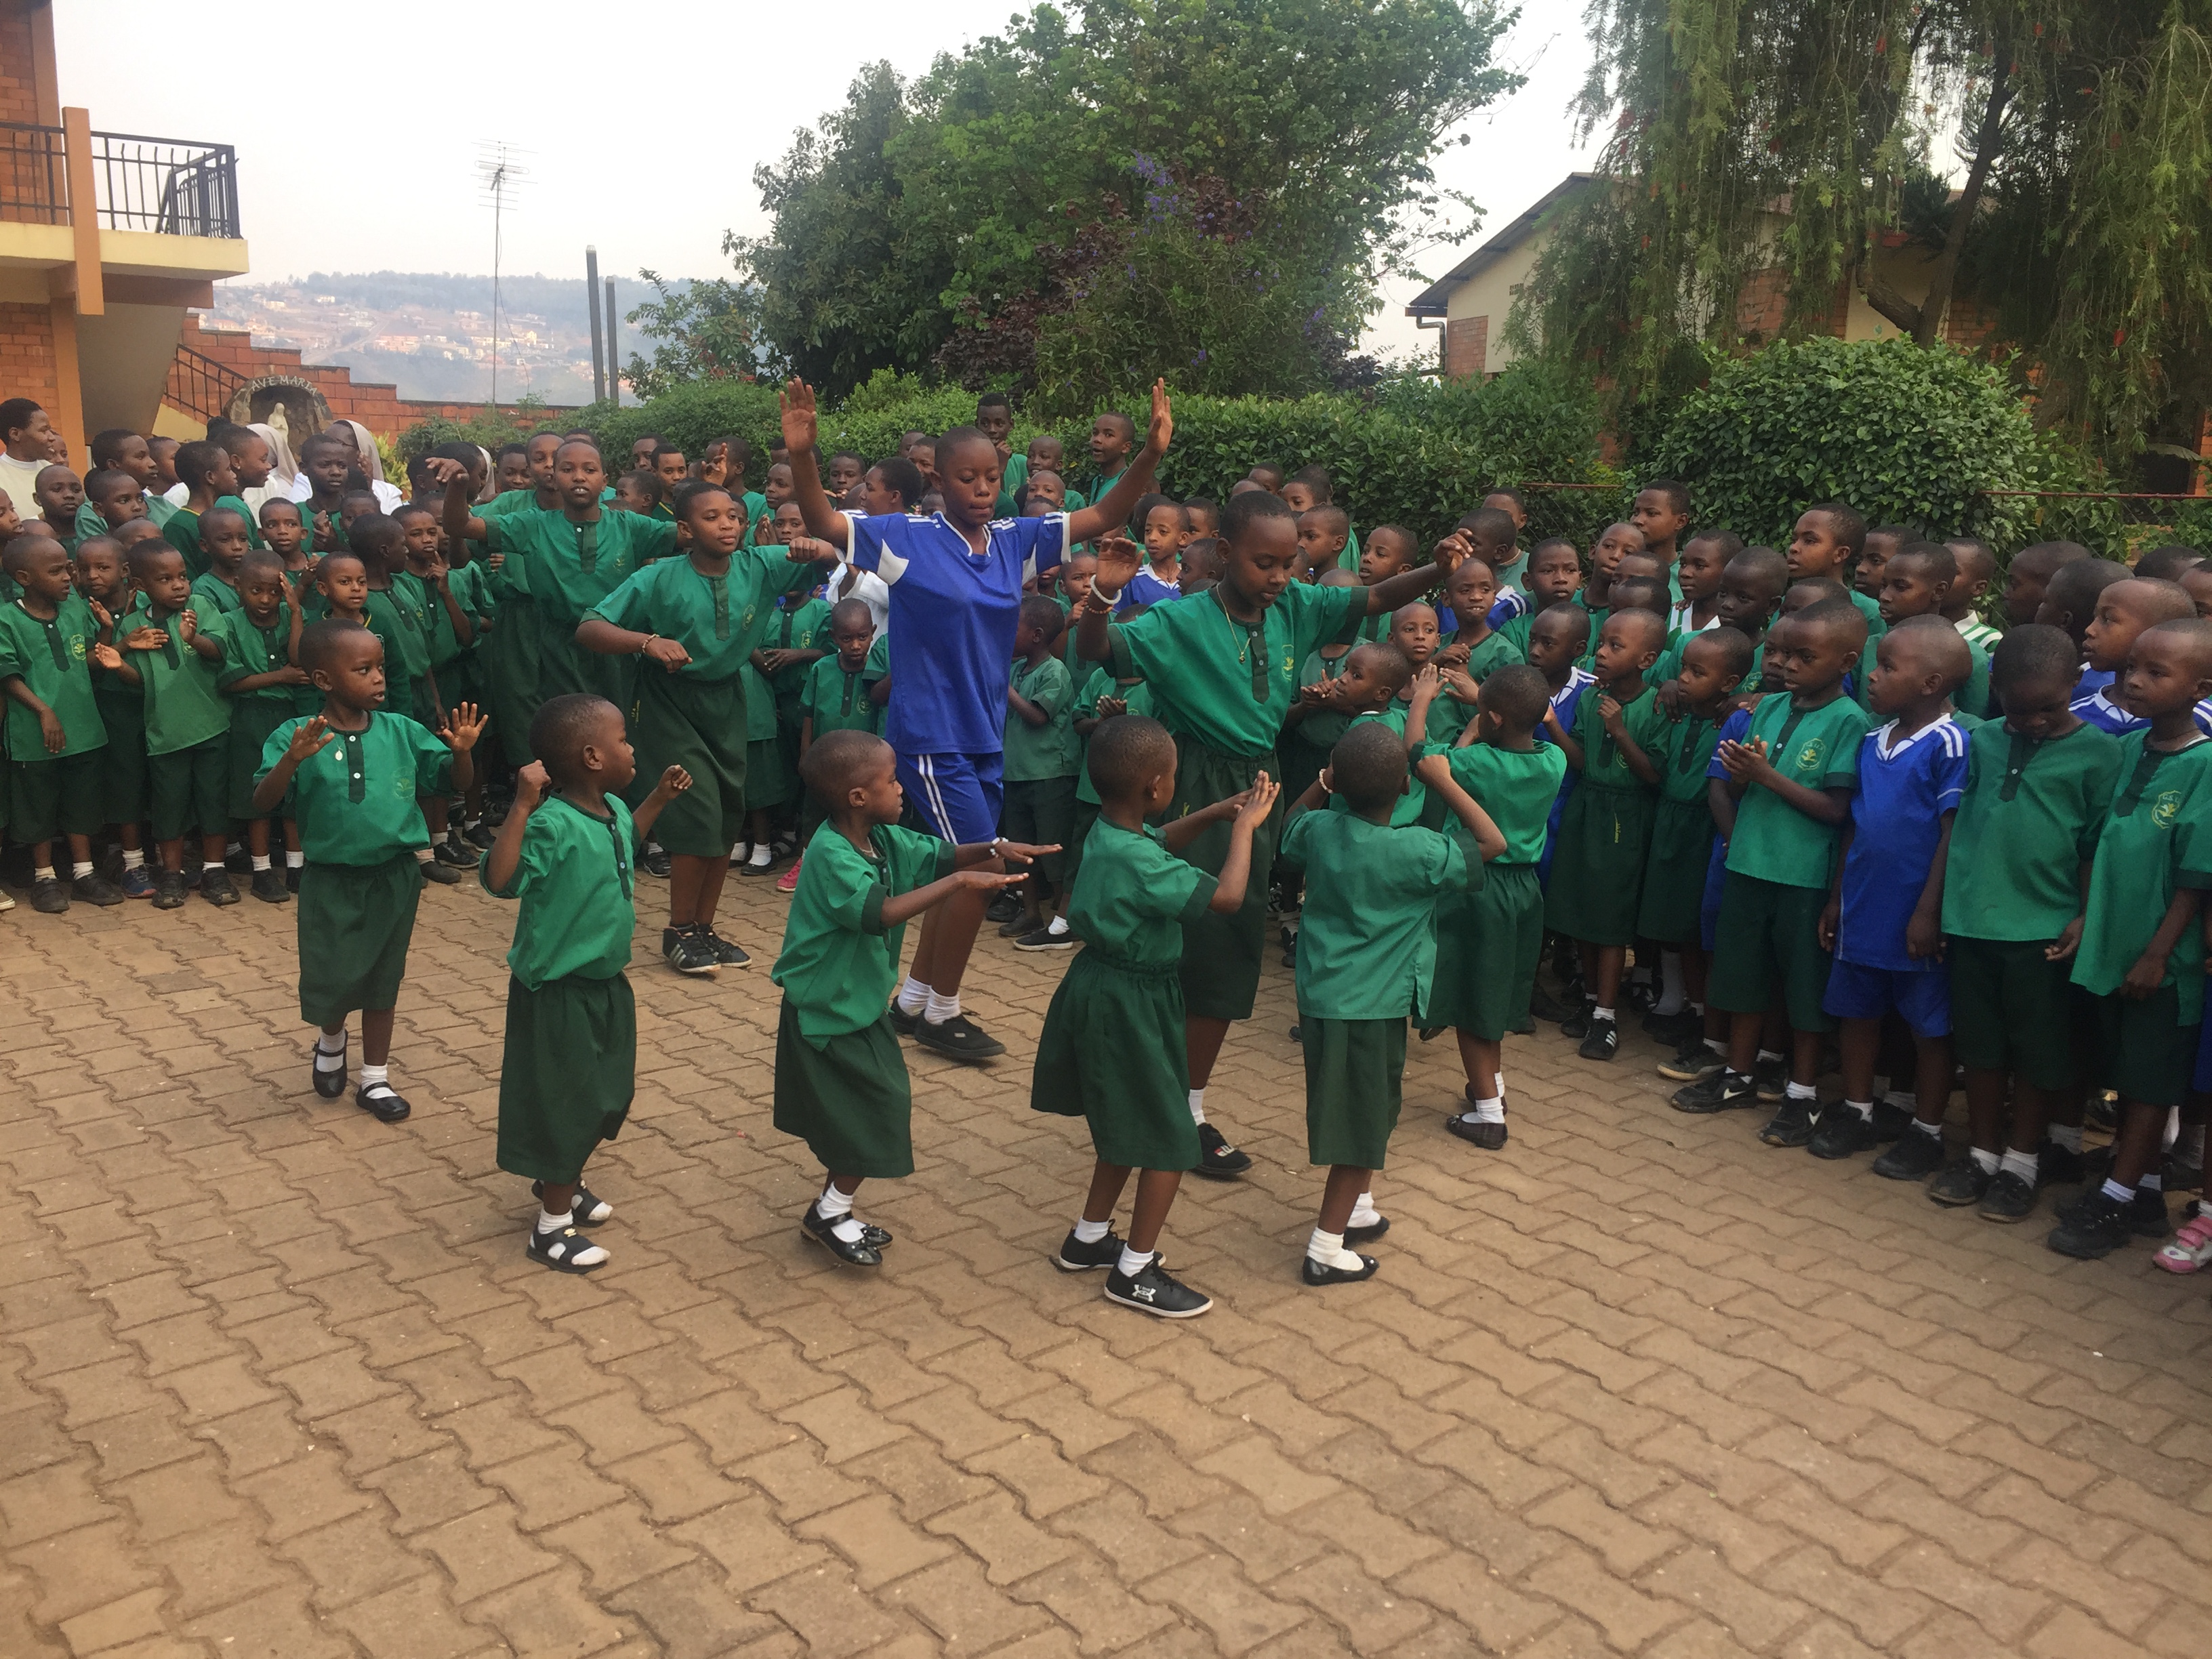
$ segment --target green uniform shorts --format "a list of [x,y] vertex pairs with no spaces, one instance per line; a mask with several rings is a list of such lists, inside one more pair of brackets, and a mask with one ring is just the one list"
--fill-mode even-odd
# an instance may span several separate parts
[[1822,1005],[1832,957],[1819,944],[1818,924],[1828,896],[1825,889],[1793,886],[1729,872],[1725,875],[1708,992],[1709,1002],[1725,1012],[1746,1013],[1767,1012],[1780,994],[1789,1025],[1796,1031],[1826,1033],[1836,1028]]
[[2075,1042],[2078,996],[2070,981],[2071,963],[2048,961],[2045,953],[2053,941],[2002,941],[1947,936],[1954,1055],[1960,1065],[1972,1069],[2013,1073],[2034,1087],[2045,1090],[2071,1089],[2081,1080],[2083,1059]]

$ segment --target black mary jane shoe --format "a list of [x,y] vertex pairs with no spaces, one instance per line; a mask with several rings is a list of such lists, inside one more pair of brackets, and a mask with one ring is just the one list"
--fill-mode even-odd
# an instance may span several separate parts
[[845,1265],[870,1267],[880,1267],[882,1261],[880,1248],[870,1243],[865,1231],[860,1240],[849,1243],[836,1236],[835,1223],[822,1217],[817,1206],[811,1204],[800,1222],[804,1234],[829,1250],[835,1258]]
[[395,1123],[406,1120],[411,1110],[410,1103],[386,1084],[361,1085],[356,1091],[356,1105],[384,1123]]
[[1322,1266],[1309,1255],[1303,1260],[1301,1268],[1302,1281],[1310,1287],[1360,1282],[1373,1277],[1380,1268],[1377,1258],[1361,1255],[1361,1268],[1356,1270]]
[[1390,1224],[1388,1218],[1378,1215],[1375,1223],[1361,1225],[1347,1225],[1343,1235],[1347,1246],[1370,1243],[1380,1238],[1389,1231]]
[[337,1099],[343,1096],[348,1085],[349,1051],[343,1047],[337,1053],[342,1064],[336,1069],[328,1071],[314,1067],[311,1058],[313,1085],[317,1095],[325,1099]]

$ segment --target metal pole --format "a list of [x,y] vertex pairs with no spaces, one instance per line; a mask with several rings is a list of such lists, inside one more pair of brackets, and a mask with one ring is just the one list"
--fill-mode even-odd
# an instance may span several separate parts
[[619,406],[622,387],[620,362],[617,344],[617,310],[615,280],[611,276],[605,280],[605,304],[608,347],[608,397]]
[[592,397],[595,403],[605,398],[605,367],[599,272],[595,246],[587,245],[585,252],[590,320],[592,370]]

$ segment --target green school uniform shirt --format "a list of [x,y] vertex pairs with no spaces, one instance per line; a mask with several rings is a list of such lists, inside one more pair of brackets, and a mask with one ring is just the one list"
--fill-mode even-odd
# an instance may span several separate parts
[[1042,726],[1031,726],[1008,703],[1005,722],[1003,772],[1006,781],[1030,781],[1076,776],[1083,759],[1073,726],[1074,688],[1065,665],[1049,655],[1034,667],[1018,659],[1012,665],[1010,683],[1012,690],[1037,706],[1048,718]]
[[1298,938],[1296,977],[1297,1006],[1303,1016],[1346,1020],[1402,1018],[1425,1008],[1433,975],[1436,950],[1436,901],[1442,895],[1479,886],[1481,869],[1451,837],[1416,825],[1382,827],[1349,812],[1303,813],[1284,830],[1278,858],[1306,869],[1306,893]]
[[[1097,719],[1098,701],[1106,697],[1118,697],[1124,702],[1123,714],[1152,717],[1155,712],[1149,686],[1142,682],[1124,685],[1115,680],[1111,670],[1102,666],[1088,679],[1074,708],[1079,718]],[[1097,806],[1103,804],[1088,770],[1088,740],[1085,739],[1076,798],[1079,803]]]
[[547,621],[557,630],[572,631],[582,617],[644,566],[676,550],[676,526],[640,515],[602,509],[597,520],[574,523],[562,509],[547,510],[531,506],[485,520],[487,550],[511,556],[519,550],[527,559],[529,589]]
[[203,629],[210,626],[219,617],[243,610],[244,601],[236,586],[222,580],[210,570],[197,578],[191,584],[192,607]]
[[[1331,750],[1349,727],[1351,717],[1334,708],[1319,708],[1308,713],[1293,728],[1285,728],[1298,739],[1326,751]],[[1348,651],[1331,659],[1316,651],[1305,657],[1299,675],[1299,687],[1334,680],[1341,672]]]
[[1525,630],[1523,646],[1518,647],[1501,630],[1492,630],[1471,648],[1465,672],[1479,684],[1499,667],[1525,662]]
[[2000,720],[1975,726],[1969,734],[1967,780],[1954,821],[1941,921],[1944,933],[1971,939],[2018,942],[2055,939],[2081,910],[2079,866],[2092,860],[2119,777],[2121,744],[2109,734],[2087,723],[2061,737],[2039,741],[2012,733]]
[[480,880],[494,896],[521,902],[507,962],[513,974],[530,992],[570,975],[604,981],[623,974],[629,961],[635,917],[634,901],[634,832],[629,809],[615,795],[605,798],[609,816],[603,818],[555,793],[542,799],[525,827],[517,866],[506,886],[491,885],[489,857],[481,862]]
[[1181,961],[1183,923],[1205,914],[1218,884],[1216,878],[1168,852],[1154,829],[1131,830],[1101,817],[1084,842],[1078,878],[1066,910],[1069,926],[1087,946],[1115,961],[1139,968],[1163,968]]
[[[1413,761],[1436,751],[1439,746],[1424,740],[1418,754],[1409,757],[1407,793],[1394,804],[1390,821],[1392,827],[1402,827],[1417,823],[1427,805],[1425,786],[1411,772]],[[1395,702],[1381,712],[1359,714],[1350,719],[1347,728],[1372,720],[1382,724],[1401,739],[1405,738],[1410,710],[1405,704]],[[1327,805],[1333,812],[1349,813],[1348,805],[1340,794],[1330,794]]]
[[883,711],[868,698],[865,657],[861,667],[847,670],[841,657],[835,652],[810,665],[800,702],[801,716],[812,721],[812,738],[817,740],[830,731],[857,730],[879,735]]
[[65,757],[106,747],[107,734],[95,700],[88,654],[99,632],[88,603],[73,591],[59,602],[52,620],[33,617],[17,599],[0,606],[0,681],[21,678],[32,693],[52,710],[63,726],[64,746],[58,756],[48,757],[37,716],[9,696],[7,700],[5,726],[8,754],[19,763]]
[[[186,507],[175,507],[161,526],[163,537],[183,555],[189,573],[197,580],[207,573],[210,563],[200,544],[198,528],[202,515]],[[236,511],[247,522],[249,547],[258,549],[265,544],[261,541],[257,518],[237,495],[219,496],[213,506]],[[150,510],[153,497],[148,498]]]
[[156,756],[189,748],[229,730],[231,704],[216,689],[222,663],[207,659],[182,639],[179,612],[157,619],[149,610],[138,611],[117,629],[118,638],[139,625],[161,630],[169,636],[162,649],[125,652],[125,659],[142,678],[145,708],[148,754]]
[[[1817,708],[1800,711],[1785,695],[1763,700],[1753,714],[1745,741],[1765,738],[1770,759],[1781,776],[1811,790],[1856,789],[1859,744],[1872,724],[1865,710],[1852,699],[1839,696]],[[1832,880],[1842,826],[1822,824],[1789,805],[1772,791],[1754,784],[1746,791],[1738,806],[1735,831],[1729,843],[1726,867],[1731,872],[1785,885],[1826,889]]]
[[1651,757],[1662,769],[1661,798],[1685,804],[1702,804],[1710,800],[1708,769],[1719,739],[1720,722],[1700,715],[1686,708],[1680,720],[1670,722],[1662,737],[1664,753],[1654,752]]
[[428,641],[422,624],[426,618],[424,610],[404,601],[400,584],[415,580],[404,574],[392,577],[393,586],[390,590],[370,588],[365,600],[365,624],[383,644],[389,696],[398,696],[402,679],[410,685],[428,672]]
[[1505,839],[1506,845],[1496,862],[1505,865],[1536,865],[1540,860],[1547,838],[1549,815],[1565,779],[1565,753],[1555,744],[1540,744],[1527,750],[1512,750],[1483,741],[1450,750],[1449,761],[1454,781],[1486,810]]
[[810,841],[788,915],[782,947],[770,975],[796,1010],[800,1034],[820,1048],[835,1037],[865,1029],[883,1017],[896,978],[904,924],[886,927],[881,914],[887,899],[934,882],[952,871],[957,848],[930,836],[890,825],[873,825],[869,833],[870,851],[864,853],[832,823],[824,823]]
[[1130,623],[1111,625],[1112,663],[1117,680],[1143,679],[1152,685],[1159,718],[1170,732],[1189,736],[1224,754],[1255,757],[1273,751],[1296,690],[1300,665],[1323,644],[1351,642],[1365,613],[1366,589],[1292,585],[1249,627],[1230,617],[1216,589],[1189,600],[1158,606]]
[[[1630,768],[1622,750],[1605,728],[1600,708],[1607,692],[1603,684],[1589,685],[1578,702],[1573,735],[1583,750],[1584,762],[1580,772],[1580,784],[1624,790],[1648,788]],[[1657,764],[1668,718],[1648,684],[1622,707],[1623,727],[1641,750]]]
[[266,628],[258,627],[243,608],[224,616],[203,630],[222,645],[225,655],[217,671],[216,686],[237,704],[266,705],[290,712],[297,710],[299,687],[272,685],[239,694],[232,689],[240,679],[277,671],[289,665],[289,615],[281,605],[275,621]]
[[[371,867],[429,844],[428,830],[416,797],[451,793],[453,754],[433,733],[410,717],[379,710],[362,732],[331,732],[331,741],[301,763],[292,779],[290,798],[307,862]],[[268,737],[256,775],[257,787],[281,762],[303,716],[280,726]]]
[[488,589],[488,573],[481,565],[469,564],[448,570],[447,585],[453,599],[471,623],[471,643],[463,646],[442,596],[430,581],[418,578],[427,592],[429,665],[433,672],[473,652],[483,619],[492,613],[495,605]]
[[[828,622],[832,606],[818,594],[797,605],[779,605],[770,609],[761,642],[763,648],[805,651],[820,649],[836,654]],[[771,677],[780,711],[795,719],[812,663],[791,666]],[[820,567],[797,567],[809,570],[809,587],[819,575]]]
[[[2095,850],[2082,934],[2071,978],[2094,995],[2112,994],[2149,945],[2178,890],[2212,889],[2212,741],[2202,738],[2179,750],[2161,752],[2148,747],[2148,728],[2119,738],[2118,782]],[[2160,984],[2176,986],[2184,1024],[2195,1024],[2204,998],[2205,945],[2202,911],[2189,922],[2166,960]]]
[[751,675],[747,685],[748,709],[754,700],[766,702],[771,737],[775,708],[764,676],[750,670],[749,659],[770,623],[776,596],[810,586],[819,575],[814,565],[791,562],[781,547],[737,550],[726,575],[711,577],[698,571],[689,556],[659,560],[635,572],[584,613],[630,631],[659,635],[682,644],[692,659],[677,672],[683,677],[718,684],[744,670]]

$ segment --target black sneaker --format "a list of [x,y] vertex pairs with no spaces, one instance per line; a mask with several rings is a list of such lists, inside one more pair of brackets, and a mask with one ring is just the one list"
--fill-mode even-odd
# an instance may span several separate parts
[[1110,1228],[1107,1235],[1096,1243],[1085,1243],[1077,1238],[1073,1230],[1063,1242],[1054,1258],[1054,1265],[1063,1272],[1076,1273],[1113,1268],[1117,1265],[1124,1243]]
[[1362,1266],[1358,1270],[1322,1266],[1309,1255],[1302,1260],[1301,1276],[1304,1285],[1313,1286],[1362,1282],[1373,1277],[1379,1269],[1379,1261],[1376,1258],[1363,1255],[1359,1257]]
[[1212,1306],[1211,1300],[1167,1274],[1156,1252],[1139,1273],[1131,1277],[1121,1274],[1117,1265],[1108,1275],[1103,1291],[1106,1299],[1164,1319],[1187,1319],[1202,1315]]
[[1872,1121],[1841,1102],[1821,1110],[1817,1125],[1806,1147],[1816,1158],[1832,1160],[1850,1158],[1876,1144]]
[[302,866],[287,864],[284,874],[285,884],[288,892],[296,895],[300,889]]
[[58,915],[66,913],[70,904],[70,888],[58,877],[38,878],[32,884],[30,899],[33,910],[41,915]]
[[252,872],[250,882],[250,891],[256,899],[268,903],[283,903],[290,902],[292,896],[282,872],[273,868]]
[[1659,1075],[1680,1081],[1698,1081],[1711,1076],[1725,1068],[1724,1058],[1711,1048],[1700,1034],[1694,1034],[1682,1042],[1671,1059],[1659,1062],[1656,1068]]
[[647,873],[660,878],[667,878],[672,872],[672,856],[664,848],[650,844],[644,848],[639,860],[639,866]]
[[1987,1194],[1994,1173],[1985,1171],[1969,1155],[1946,1164],[1926,1190],[1931,1201],[1946,1207],[1962,1207],[1979,1204]]
[[917,1021],[914,1033],[915,1040],[923,1048],[966,1063],[980,1063],[1005,1054],[1005,1045],[984,1033],[963,1013],[943,1022],[933,1022],[925,1018]]
[[251,870],[251,855],[242,844],[234,844],[227,848],[222,866],[232,873],[243,873]]
[[1016,937],[1013,948],[1022,951],[1043,952],[1072,950],[1078,941],[1070,928],[1055,933],[1048,926],[1036,928]]
[[1617,1021],[1592,1016],[1577,1051],[1580,1057],[1586,1060],[1608,1061],[1616,1057],[1619,1040]]
[[2130,1216],[2135,1237],[2148,1238],[2162,1238],[2169,1230],[2169,1220],[2163,1190],[2140,1187],[2130,1208]]
[[1228,1143],[1219,1129],[1210,1123],[1198,1125],[1198,1135],[1201,1147],[1201,1158],[1195,1172],[1203,1177],[1217,1180],[1231,1180],[1237,1178],[1250,1169],[1252,1162],[1249,1155]]
[[1796,1148],[1808,1146],[1814,1139],[1813,1102],[1785,1097],[1769,1122],[1758,1133],[1763,1144],[1783,1148]]
[[1563,1002],[1539,984],[1532,988],[1530,1001],[1530,1011],[1533,1018],[1557,1024],[1573,1016],[1575,1010],[1570,1004]]
[[816,1204],[811,1203],[801,1221],[803,1234],[824,1247],[836,1260],[846,1265],[871,1267],[881,1266],[882,1258],[880,1249],[868,1243],[865,1235],[860,1240],[849,1242],[837,1237],[834,1230],[836,1224],[822,1218]]
[[180,872],[161,870],[155,877],[155,890],[151,903],[155,909],[169,910],[182,908],[187,896],[187,889],[185,878]]
[[741,969],[750,966],[751,959],[749,954],[739,946],[720,937],[710,924],[696,924],[692,930],[695,938],[702,942],[715,964]]
[[1578,1004],[1560,1024],[1560,1035],[1571,1039],[1578,1039],[1587,1035],[1595,1018],[1595,1000],[1586,998]]
[[218,868],[204,872],[200,886],[201,896],[210,902],[219,907],[235,905],[241,902],[240,896],[228,871]]
[[461,832],[463,838],[471,845],[482,851],[489,849],[496,842],[496,831],[488,821],[481,821]]
[[1913,1113],[1903,1107],[1887,1101],[1877,1101],[1874,1105],[1871,1124],[1874,1141],[1878,1145],[1887,1146],[1900,1139],[1911,1127],[1915,1121]]
[[1449,1133],[1486,1151],[1500,1150],[1508,1143],[1508,1125],[1504,1121],[1483,1121],[1469,1115],[1459,1115],[1448,1119],[1445,1127]]
[[1752,1078],[1729,1070],[1724,1066],[1675,1092],[1669,1102],[1676,1109],[1693,1115],[1708,1115],[1727,1110],[1755,1108],[1759,1103],[1755,1085]]
[[1009,891],[1003,891],[993,899],[987,908],[985,915],[987,921],[997,924],[1003,924],[1018,920],[1023,913],[1022,902],[1019,896]]
[[2047,1246],[2055,1252],[2079,1259],[2098,1260],[2126,1245],[2136,1231],[2130,1221],[2131,1205],[2113,1200],[2100,1188],[2092,1189],[2062,1218],[2061,1224],[2047,1238]]
[[663,957],[668,965],[680,974],[690,975],[714,975],[720,965],[710,947],[694,927],[689,926],[680,928],[663,928]]
[[1978,1212],[1980,1219],[2007,1224],[2019,1223],[2033,1212],[2036,1206],[2037,1192],[2034,1185],[2016,1173],[2001,1169],[1990,1182]]
[[1771,1103],[1785,1099],[1789,1068],[1786,1058],[1778,1057],[1771,1060],[1755,1059],[1753,1075],[1759,1100]]
[[1678,1046],[1688,1036],[1703,1036],[1704,1014],[1686,1006],[1671,1014],[1647,1013],[1641,1022],[1641,1030],[1664,1045]]
[[75,878],[70,885],[72,899],[102,907],[125,903],[126,896],[118,885],[96,872]]
[[356,1091],[356,1105],[386,1123],[395,1123],[408,1118],[411,1109],[410,1103],[386,1084],[361,1085]]
[[313,1089],[318,1096],[325,1099],[337,1099],[344,1094],[348,1083],[348,1073],[345,1062],[348,1052],[343,1048],[337,1052],[341,1063],[336,1069],[326,1070],[313,1066],[312,1055],[318,1048],[311,1051],[311,1077]]
[[2046,1138],[2039,1147],[2039,1180],[2044,1186],[2069,1186],[2081,1184],[2086,1175],[2082,1153],[2063,1147]]
[[458,871],[441,862],[434,855],[431,859],[416,860],[422,878],[426,882],[448,886],[461,884],[465,878]]
[[1532,1036],[1535,1034],[1536,1026],[1534,1013],[1524,1013],[1516,1024],[1510,1029],[1510,1034],[1517,1036]]
[[909,1012],[901,1008],[895,1000],[888,1008],[888,1018],[894,1032],[901,1036],[910,1037],[915,1036],[920,1018],[920,1012]]
[[2170,1149],[2165,1155],[2162,1164],[2162,1190],[2166,1192],[2189,1191],[2202,1192],[2205,1184],[2202,1164],[2189,1164],[2182,1160]]
[[1922,1181],[1944,1165],[1944,1146],[1942,1136],[1912,1129],[1899,1137],[1871,1166],[1874,1175],[1887,1179],[1905,1181]]
[[456,870],[471,870],[477,868],[480,861],[478,853],[458,838],[458,831],[450,833],[446,839],[434,844],[433,850],[434,861]]

